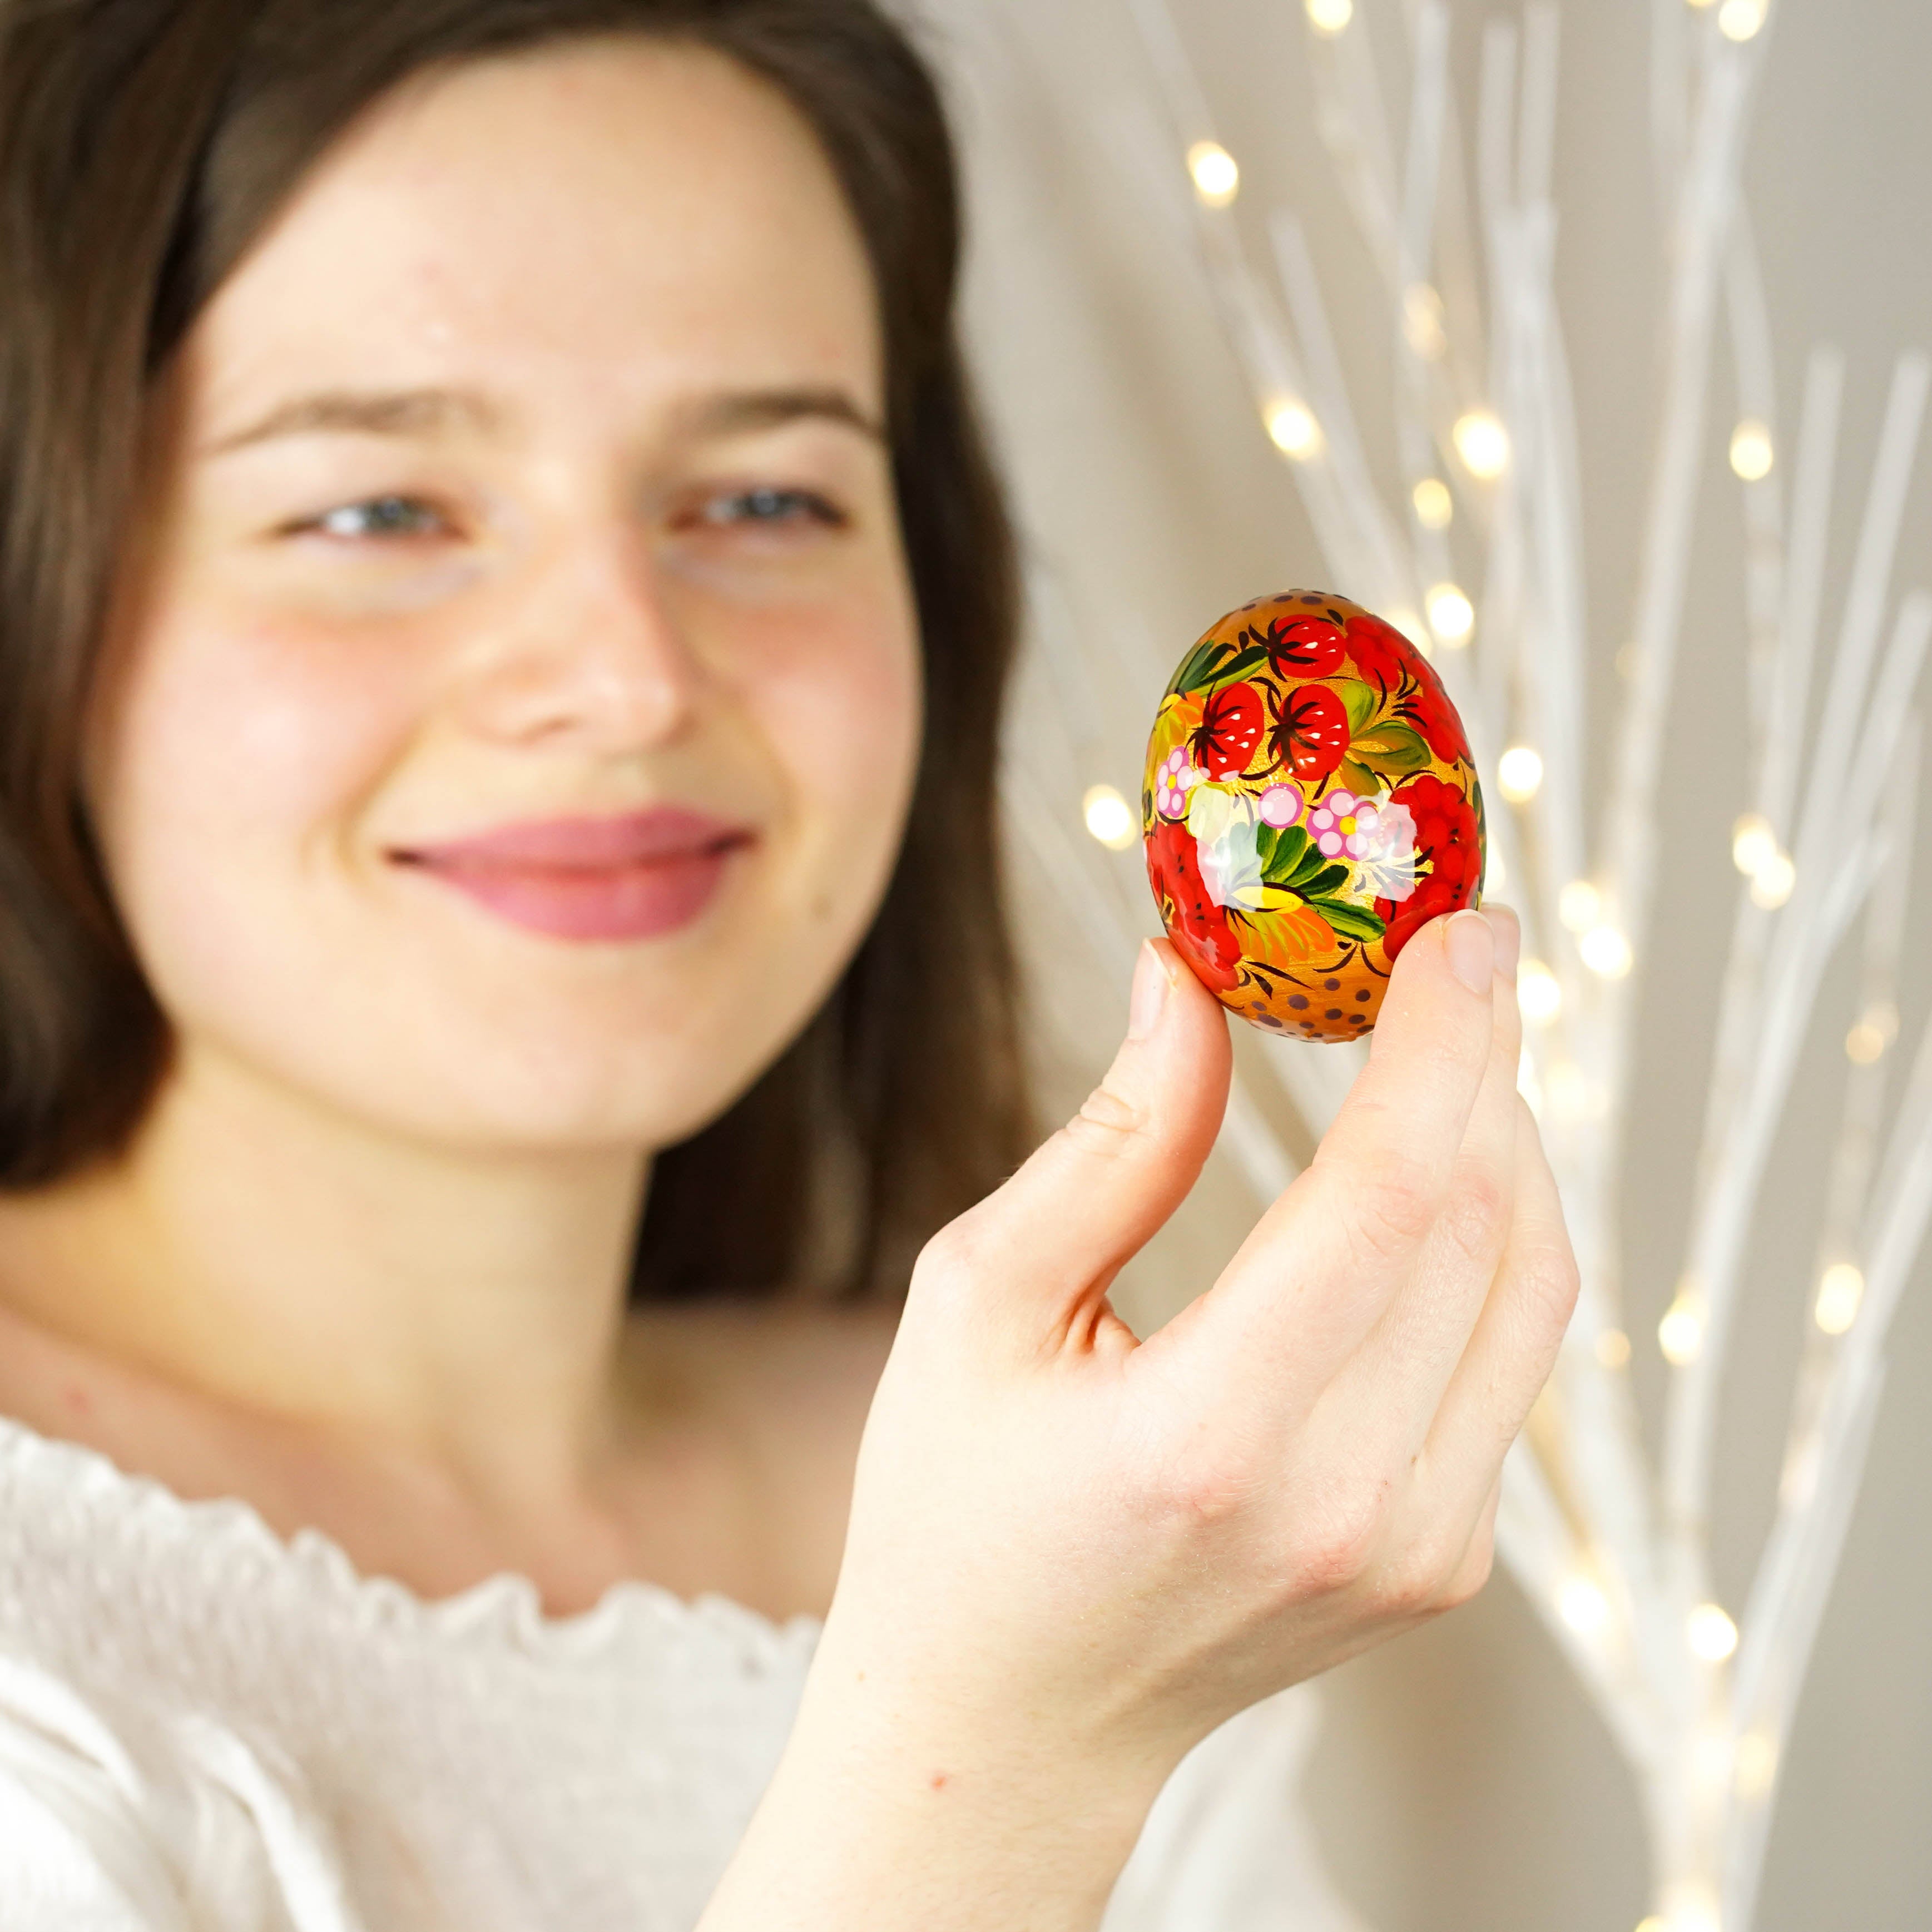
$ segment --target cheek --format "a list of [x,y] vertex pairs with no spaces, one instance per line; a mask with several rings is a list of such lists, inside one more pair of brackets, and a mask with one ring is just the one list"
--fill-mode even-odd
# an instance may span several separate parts
[[916,769],[922,729],[922,680],[914,618],[909,609],[894,609],[802,630],[764,652],[761,671],[748,686],[747,698],[788,778],[797,836],[818,874],[818,891],[838,900],[877,896],[898,845]]
[[238,916],[288,886],[290,850],[311,858],[355,820],[357,806],[393,767],[418,711],[409,654],[397,650],[359,652],[299,626],[236,624],[205,616],[174,624],[164,618],[147,629],[104,732],[96,806],[110,875],[137,936],[190,945],[205,932],[206,950],[236,945]]

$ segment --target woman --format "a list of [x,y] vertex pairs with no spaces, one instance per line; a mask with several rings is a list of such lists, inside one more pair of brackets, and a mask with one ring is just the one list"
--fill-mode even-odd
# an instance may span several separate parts
[[1500,912],[1436,922],[1402,952],[1370,1066],[1314,1163],[1202,1300],[1143,1345],[1107,1309],[1108,1281],[1185,1195],[1214,1138],[1228,1076],[1220,1010],[1163,945],[1144,950],[1120,1058],[1081,1116],[1010,1175],[1021,1127],[988,803],[1012,567],[952,344],[955,203],[944,123],[918,61],[863,0],[78,0],[9,13],[0,68],[7,260],[0,910],[0,1888],[10,1926],[1074,1928],[1096,1924],[1156,1792],[1202,1738],[1255,1701],[1468,1595],[1486,1574],[1498,1465],[1554,1355],[1574,1282],[1550,1178],[1515,1092],[1514,922]]

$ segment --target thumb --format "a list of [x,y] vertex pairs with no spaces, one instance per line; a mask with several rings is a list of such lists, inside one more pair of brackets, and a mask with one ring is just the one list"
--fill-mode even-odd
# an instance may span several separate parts
[[1106,1076],[1073,1119],[1041,1146],[1005,1185],[940,1232],[922,1256],[914,1281],[952,1286],[976,1308],[1010,1315],[1022,1333],[1059,1326],[1104,1293],[1119,1269],[1164,1223],[1191,1189],[1214,1143],[1226,1102],[1232,1060],[1224,1010],[1166,940],[1144,941],[1135,973],[1129,1032]]

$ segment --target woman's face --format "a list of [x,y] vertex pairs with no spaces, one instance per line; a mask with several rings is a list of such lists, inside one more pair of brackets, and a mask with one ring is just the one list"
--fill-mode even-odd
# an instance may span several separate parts
[[662,1145],[713,1116],[771,1060],[829,992],[874,912],[902,832],[921,725],[915,620],[892,495],[874,296],[860,237],[809,129],[778,95],[721,56],[637,40],[604,40],[468,65],[386,99],[332,149],[200,318],[160,400],[149,514],[122,584],[89,746],[88,791],[112,883],[152,983],[190,1054],[216,1054],[352,1115],[444,1143],[534,1149]]

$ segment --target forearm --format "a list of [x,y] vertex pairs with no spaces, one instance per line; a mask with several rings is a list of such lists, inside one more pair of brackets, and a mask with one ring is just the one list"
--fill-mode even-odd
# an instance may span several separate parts
[[881,1676],[821,1654],[785,1758],[700,1925],[699,1932],[1094,1932],[1160,1782],[1157,1769],[1092,1763],[1035,1736],[1024,1711],[994,1736],[932,1700],[887,1686]]

